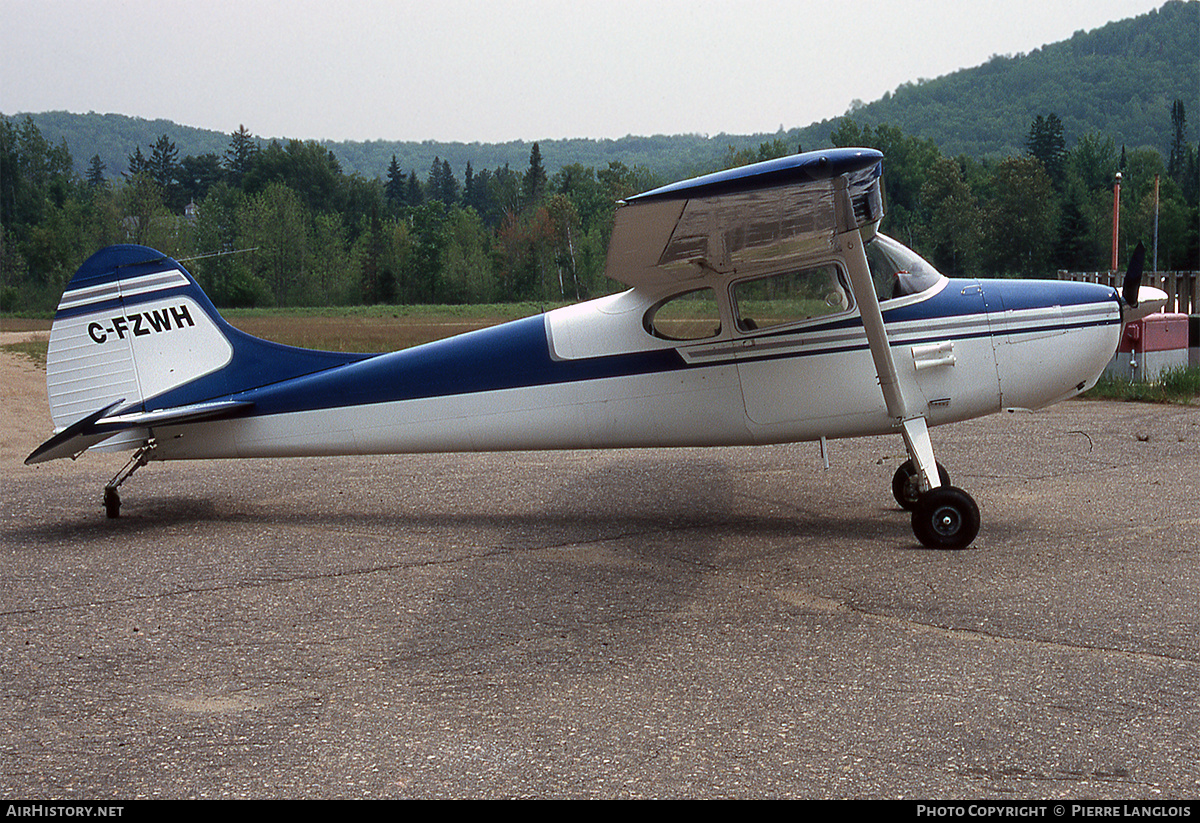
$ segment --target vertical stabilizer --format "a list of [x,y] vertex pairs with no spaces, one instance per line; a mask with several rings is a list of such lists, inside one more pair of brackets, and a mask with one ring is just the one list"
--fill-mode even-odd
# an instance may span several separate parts
[[55,427],[62,429],[104,406],[121,400],[121,411],[144,410],[144,401],[224,368],[234,353],[223,322],[195,282],[177,262],[147,247],[132,245],[111,246],[90,257],[73,276],[60,302],[50,336],[47,360],[47,392]]

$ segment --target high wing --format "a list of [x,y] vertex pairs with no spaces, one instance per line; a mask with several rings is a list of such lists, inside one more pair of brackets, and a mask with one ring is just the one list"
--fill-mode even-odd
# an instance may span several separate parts
[[[721,172],[658,188],[623,201],[618,208],[608,253],[606,273],[611,278],[638,288],[704,277],[707,273],[727,273],[742,265],[768,263],[833,248],[835,235],[879,220],[883,213],[880,181],[883,155],[875,150],[855,148],[802,154]],[[846,185],[849,207],[838,208],[837,186]]]

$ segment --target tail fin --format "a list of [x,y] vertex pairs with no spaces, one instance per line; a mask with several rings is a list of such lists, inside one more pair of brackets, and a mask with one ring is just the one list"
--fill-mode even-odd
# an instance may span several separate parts
[[[47,389],[52,418],[59,434],[31,456],[27,463],[70,455],[73,442],[83,449],[104,443],[99,434],[146,427],[150,422],[178,421],[249,406],[233,397],[240,392],[359,360],[367,355],[312,351],[259,340],[232,327],[223,319],[193,278],[177,261],[142,245],[115,245],[97,252],[80,267],[69,283],[60,302],[51,331],[47,360]],[[138,438],[116,438],[110,443],[119,448],[136,448]]]
[[70,281],[60,301],[51,332],[47,357],[47,387],[51,414],[57,428],[65,428],[108,404],[120,402],[120,411],[145,410],[144,401],[222,369],[231,362],[234,351],[223,321],[196,283],[178,263],[147,247],[119,244],[99,251],[85,262]]

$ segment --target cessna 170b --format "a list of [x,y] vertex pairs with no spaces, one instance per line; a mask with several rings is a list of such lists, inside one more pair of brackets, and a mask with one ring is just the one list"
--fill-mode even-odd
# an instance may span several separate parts
[[1013,408],[1037,408],[1075,395],[1092,386],[1117,348],[1123,322],[1158,308],[1166,294],[1137,286],[1141,270],[1129,274],[1123,296],[1111,288],[1081,283],[948,279],[904,245],[876,231],[883,213],[881,153],[864,148],[805,153],[683,181],[631,197],[617,209],[606,274],[632,288],[598,299],[393,353],[362,355],[296,349],[251,337],[227,324],[181,264],[141,245],[103,248],[83,264],[65,289],[51,332],[47,366],[48,399],[57,433],[30,455],[27,464],[94,451],[136,450],[104,492],[109,517],[119,514],[118,485],[149,460],[502,450],[749,445],[900,433],[910,459],[896,471],[892,494],[911,515],[916,538],[930,547],[962,548],[974,541],[981,523],[977,505],[935,460],[928,428]]

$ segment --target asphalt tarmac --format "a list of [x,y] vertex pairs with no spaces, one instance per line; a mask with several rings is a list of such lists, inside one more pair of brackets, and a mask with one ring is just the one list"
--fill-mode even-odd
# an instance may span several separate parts
[[888,488],[904,450],[899,436],[832,443],[829,471],[814,444],[761,448],[502,454],[150,464],[124,485],[122,518],[106,520],[100,490],[126,456],[99,455],[28,468],[19,461],[50,431],[49,423],[2,421],[5,502],[0,517],[0,643],[4,673],[0,715],[0,794],[7,798],[913,798],[1196,798],[1200,786],[1200,409],[1073,401],[1038,414],[1009,414],[933,430],[939,459],[980,504],[984,526],[972,549],[944,553],[920,548]]

